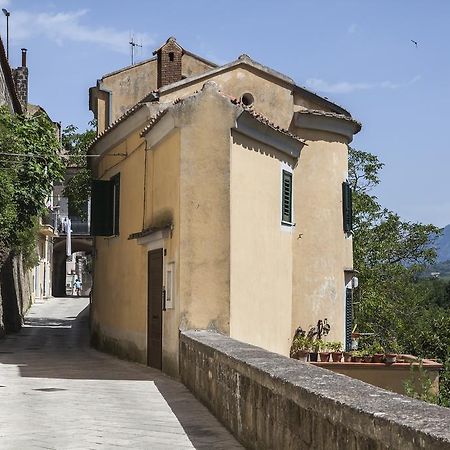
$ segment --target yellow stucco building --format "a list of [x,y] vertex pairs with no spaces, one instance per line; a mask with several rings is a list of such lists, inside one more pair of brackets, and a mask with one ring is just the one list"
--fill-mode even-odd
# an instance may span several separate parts
[[95,179],[92,195],[92,228],[95,235],[95,271],[92,298],[92,339],[97,347],[158,368],[176,376],[178,372],[178,337],[180,329],[213,329],[238,339],[288,356],[293,334],[298,326],[307,329],[326,317],[331,326],[330,339],[345,341],[351,331],[346,324],[350,306],[348,289],[352,276],[352,242],[347,175],[348,144],[361,127],[346,110],[299,86],[290,78],[258,63],[245,55],[226,65],[218,66],[185,50],[171,37],[155,54],[152,59],[103,77],[90,92],[90,106],[98,122],[98,135],[90,150]]

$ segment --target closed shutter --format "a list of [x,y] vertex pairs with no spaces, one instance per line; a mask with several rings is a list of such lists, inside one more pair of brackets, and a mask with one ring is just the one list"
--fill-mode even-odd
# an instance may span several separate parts
[[353,293],[352,289],[346,288],[346,292],[345,323],[345,347],[347,351],[350,351],[352,346],[352,338],[353,316],[353,306],[352,302],[353,298]]
[[119,235],[119,228],[120,206],[120,174],[118,174],[114,176],[111,180],[114,184],[114,212],[113,217],[114,221],[113,226],[113,234],[115,235]]
[[349,182],[343,182],[342,185],[343,210],[343,226],[344,232],[348,233],[352,231],[352,191]]
[[91,235],[96,236],[109,236],[113,235],[113,211],[114,189],[114,181],[92,180],[91,201]]
[[282,222],[290,224],[292,223],[292,173],[283,170],[282,177]]

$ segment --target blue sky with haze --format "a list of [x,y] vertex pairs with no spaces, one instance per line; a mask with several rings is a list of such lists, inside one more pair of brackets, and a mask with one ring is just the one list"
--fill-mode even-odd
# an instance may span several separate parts
[[[449,149],[450,113],[450,2],[446,0],[423,1],[411,0],[386,1],[352,0],[269,1],[265,0],[165,1],[67,0],[62,2],[39,0],[0,0],[0,6],[10,10],[10,50],[12,67],[20,64],[20,47],[29,48],[28,64],[30,71],[30,101],[42,105],[54,119],[84,128],[92,116],[88,109],[88,89],[104,74],[130,64],[129,38],[131,33],[144,45],[136,59],[146,59],[167,37],[174,35],[183,47],[220,64],[234,60],[240,53],[247,53],[254,59],[294,78],[297,82],[342,105],[363,123],[363,129],[355,138],[353,146],[377,154],[386,165],[382,173],[382,183],[377,193],[382,204],[398,213],[406,220],[429,222],[442,226],[450,223],[450,154]],[[5,16],[0,16],[0,32],[5,41]],[[418,41],[417,49],[411,40]]]

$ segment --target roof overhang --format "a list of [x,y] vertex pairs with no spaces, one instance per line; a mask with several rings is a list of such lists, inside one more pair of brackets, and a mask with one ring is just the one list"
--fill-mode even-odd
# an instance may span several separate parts
[[251,114],[245,110],[237,117],[235,126],[233,129],[246,136],[257,141],[272,147],[284,154],[296,159],[299,158],[302,147],[305,145],[302,141],[277,130],[258,120]]
[[323,111],[309,110],[302,110],[294,113],[294,123],[296,127],[318,131],[324,131],[343,136],[350,142],[353,140],[353,136],[361,130],[361,124],[352,118],[341,114],[328,113]]

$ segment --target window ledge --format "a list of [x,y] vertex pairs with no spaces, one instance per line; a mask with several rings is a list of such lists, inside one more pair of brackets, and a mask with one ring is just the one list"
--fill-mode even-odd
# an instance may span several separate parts
[[281,221],[281,225],[286,226],[294,227],[297,224],[293,222]]

